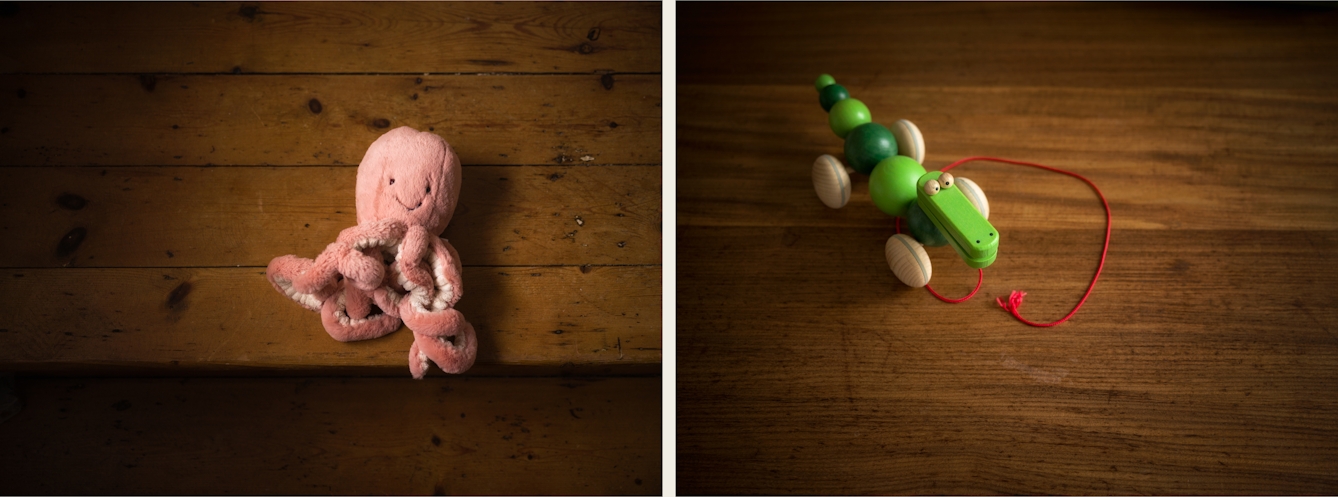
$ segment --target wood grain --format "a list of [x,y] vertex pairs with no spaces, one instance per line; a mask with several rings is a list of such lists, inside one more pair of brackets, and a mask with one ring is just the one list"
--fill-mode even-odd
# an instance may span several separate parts
[[[1333,488],[1338,460],[1338,405],[1329,394],[1338,378],[1338,299],[1329,291],[1338,281],[1319,248],[1338,241],[1335,232],[1276,232],[1264,239],[1246,231],[1122,230],[1113,238],[1109,261],[1094,296],[1071,322],[1054,329],[1033,329],[1017,323],[993,302],[1013,289],[1028,291],[1023,316],[1047,322],[1065,315],[1087,286],[1101,242],[1100,232],[1011,230],[976,299],[953,307],[897,282],[880,256],[886,231],[873,229],[681,227],[681,252],[701,256],[680,261],[678,351],[680,474],[693,475],[678,484],[683,493],[1102,493],[1311,493]],[[930,248],[937,290],[954,297],[968,293],[976,277],[947,247]],[[1286,293],[1263,282],[1288,281]]]
[[1115,4],[969,2],[943,6],[909,2],[890,2],[859,7],[855,10],[816,3],[780,8],[755,9],[741,3],[686,3],[678,7],[678,20],[679,84],[810,84],[824,71],[859,87],[873,82],[896,86],[965,86],[1119,88],[1155,87],[1313,89],[1332,88],[1338,80],[1326,55],[1338,48],[1333,32],[1338,25],[1338,13],[1330,4],[1272,3],[1220,8],[1171,3],[1133,7]]
[[[1329,248],[1338,243],[1337,104],[1332,91],[1338,71],[1325,54],[1338,44],[1338,9],[1316,5],[913,4],[685,4],[679,7],[677,284],[678,492],[686,494],[1326,494],[1338,490],[1338,279]],[[971,163],[952,172],[977,181],[991,200],[991,221],[1002,235],[999,253],[975,299],[952,306],[896,281],[882,254],[894,223],[870,204],[867,177],[855,175],[850,205],[827,209],[814,194],[810,171],[815,156],[842,152],[816,100],[812,80],[825,71],[868,105],[877,123],[909,118],[925,133],[930,171],[967,156],[988,155],[1042,163],[1074,171],[1095,180],[1110,201],[1113,218],[1109,257],[1094,293],[1074,319],[1051,329],[1021,325],[994,302],[1016,290],[1028,292],[1020,313],[1037,322],[1059,320],[1078,302],[1098,265],[1106,218],[1093,190],[1072,177],[1011,165]],[[935,289],[952,298],[969,293],[978,278],[948,247],[929,248]]]
[[[349,343],[336,342],[325,333],[318,314],[300,307],[270,287],[262,268],[173,268],[77,269],[9,269],[0,281],[0,296],[20,313],[6,313],[0,324],[0,361],[11,371],[55,372],[145,370],[155,374],[181,374],[186,371],[285,372],[317,372],[326,368],[365,369],[364,374],[405,376],[412,335],[403,329],[380,339]],[[478,364],[470,373],[498,374],[513,366],[555,374],[562,368],[601,373],[643,373],[657,371],[661,360],[660,267],[587,266],[583,267],[501,267],[465,268],[465,294],[457,307],[479,332]]]
[[[266,266],[272,258],[289,253],[313,259],[346,228],[357,224],[354,207],[356,167],[267,167],[263,168],[135,167],[101,168],[74,167],[0,168],[0,182],[8,193],[0,203],[0,233],[8,239],[6,251],[0,252],[0,267],[139,267]],[[460,202],[445,236],[457,248],[465,265],[512,265],[660,264],[661,243],[661,167],[489,166],[465,167]],[[85,230],[81,242],[62,251],[61,239],[76,228]]]
[[242,493],[313,494],[656,494],[662,485],[659,378],[481,379],[451,378],[417,382],[387,379],[50,379],[19,382],[27,406],[18,416],[0,425],[0,463],[5,469],[0,489],[18,494],[225,494]]
[[176,3],[165,5],[110,5],[96,3],[16,4],[7,8],[0,25],[0,72],[47,73],[94,72],[170,73],[402,73],[506,72],[511,73],[660,72],[661,6],[657,3],[526,3],[484,4],[469,2],[335,2],[313,3],[265,2]]
[[[0,494],[652,494],[661,493],[662,206],[662,6],[658,3],[384,2],[0,3],[0,303],[0,380],[15,372],[24,410],[0,426]],[[268,285],[263,268],[276,255],[314,256],[354,221],[355,168],[374,139],[402,125],[436,133],[450,142],[465,164],[460,204],[445,234],[463,256],[465,289],[459,308],[478,331],[478,362],[463,376],[431,371],[423,382],[408,378],[409,330],[371,341],[340,343],[326,335],[318,314],[299,307]]]
[[356,165],[372,141],[385,132],[403,125],[435,132],[451,143],[464,164],[656,164],[660,163],[661,81],[658,75],[527,76],[469,75],[402,76],[308,75],[240,76],[166,75],[128,75],[0,75],[0,158],[8,166],[97,165]]

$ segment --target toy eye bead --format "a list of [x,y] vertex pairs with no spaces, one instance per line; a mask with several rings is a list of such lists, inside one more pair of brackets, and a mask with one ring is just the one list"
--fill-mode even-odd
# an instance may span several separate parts
[[930,180],[922,187],[926,195],[931,196],[935,195],[939,192],[941,188],[939,182],[936,180]]
[[431,188],[432,187],[428,186],[426,188],[426,193],[430,193],[431,192]]
[[390,185],[394,185],[395,181],[395,179],[391,178],[389,181],[389,183]]
[[938,180],[937,179],[943,189],[950,188],[954,185],[954,177],[949,173],[942,173]]

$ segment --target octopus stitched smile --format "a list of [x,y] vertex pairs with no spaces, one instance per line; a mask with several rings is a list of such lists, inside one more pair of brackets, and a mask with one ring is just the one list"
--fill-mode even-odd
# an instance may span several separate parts
[[422,206],[422,199],[413,207],[409,207],[399,200],[398,197],[392,197],[396,199],[394,200],[402,206],[408,211],[412,211]]

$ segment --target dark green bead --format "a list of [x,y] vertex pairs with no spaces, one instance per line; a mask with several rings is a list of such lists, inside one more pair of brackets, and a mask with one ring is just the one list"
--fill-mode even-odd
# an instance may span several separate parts
[[897,143],[891,131],[883,125],[876,123],[868,123],[859,126],[852,130],[846,137],[844,147],[846,162],[857,171],[863,174],[870,174],[876,165],[882,160],[897,155]]
[[916,239],[926,246],[943,246],[948,243],[945,236],[938,229],[923,211],[918,202],[912,202],[908,210],[906,220],[912,235]]
[[849,98],[849,93],[844,87],[838,84],[831,84],[820,90],[820,104],[825,112],[830,110],[833,105],[838,102]]

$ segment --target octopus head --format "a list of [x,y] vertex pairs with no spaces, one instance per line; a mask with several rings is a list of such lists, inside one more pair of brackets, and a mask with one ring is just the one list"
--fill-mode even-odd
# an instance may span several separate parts
[[400,127],[384,134],[371,145],[358,168],[356,188],[356,210],[359,224],[380,219],[398,219],[410,224],[425,226],[431,233],[440,234],[450,221],[458,198],[461,179],[461,171],[458,157],[444,139],[433,133],[421,132],[409,127]]

